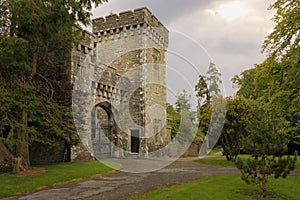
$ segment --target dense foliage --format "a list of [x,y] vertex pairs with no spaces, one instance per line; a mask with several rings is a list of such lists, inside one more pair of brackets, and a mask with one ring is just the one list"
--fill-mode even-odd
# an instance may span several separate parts
[[[243,148],[252,156],[247,162],[237,161],[237,167],[242,171],[242,179],[248,183],[253,182],[260,183],[264,198],[266,194],[267,177],[272,175],[276,178],[281,177],[286,177],[290,171],[294,169],[297,157],[297,153],[300,149],[300,111],[299,107],[300,103],[300,50],[299,46],[300,42],[300,28],[299,24],[300,10],[300,1],[296,0],[278,0],[269,7],[277,12],[274,17],[275,27],[273,31],[266,39],[263,45],[263,51],[268,51],[268,58],[262,63],[249,70],[244,71],[240,76],[234,76],[233,81],[239,88],[237,94],[247,98],[251,103],[251,109],[252,115],[247,126],[247,134],[242,142]],[[288,156],[282,156],[287,153],[296,155],[293,158]]]
[[251,118],[250,111],[250,106],[248,101],[244,97],[235,96],[235,98],[226,98],[226,105],[227,105],[226,109],[227,111],[224,125],[220,139],[219,139],[223,149],[223,154],[226,156],[227,160],[235,160],[241,152],[242,148],[242,144],[241,140],[243,136],[247,135],[246,127],[249,122],[250,116]]
[[242,179],[247,183],[256,183],[261,185],[262,191],[264,197],[266,196],[268,176],[273,176],[276,178],[282,177],[285,178],[289,173],[291,171],[295,169],[296,159],[297,159],[296,155],[294,158],[285,155],[287,148],[288,139],[280,131],[280,124],[276,118],[272,118],[262,105],[263,104],[253,104],[252,107],[252,114],[251,119],[247,126],[248,134],[243,136],[241,143],[244,150],[252,156],[245,161],[239,158],[236,162],[236,166],[241,170],[242,175]]
[[0,143],[1,149],[5,149],[5,152],[10,152],[10,155],[1,153],[0,158],[1,163],[12,167],[16,172],[20,169],[25,169],[30,166],[29,157],[29,147],[31,143],[35,141],[43,143],[51,144],[58,140],[64,141],[67,147],[77,142],[75,130],[72,120],[71,107],[71,102],[70,61],[70,54],[73,44],[79,40],[78,35],[74,29],[80,23],[87,25],[90,21],[90,12],[93,3],[97,6],[103,0],[67,1],[61,1],[51,0],[47,1],[29,0],[0,0],[0,7],[0,104]]
[[[278,1],[271,7],[278,9],[275,17],[277,24],[273,33],[269,36],[265,43],[270,45],[264,47],[270,46],[269,50],[273,53],[265,61],[254,68],[243,72],[240,76],[235,76],[233,80],[239,88],[238,95],[241,95],[250,100],[262,103],[272,118],[277,119],[280,126],[279,131],[289,139],[289,153],[293,154],[295,150],[300,150],[300,111],[299,107],[300,103],[300,51],[299,44],[296,39],[288,42],[295,42],[286,46],[286,51],[279,56],[278,52],[282,48],[283,43],[276,43],[278,34],[292,34],[288,30],[292,29],[295,23],[297,24],[299,20],[297,22],[291,21],[287,24],[286,20],[291,20],[295,18],[290,18],[290,14],[295,12],[295,8],[286,10],[298,2],[298,13],[300,12],[299,8],[300,4],[299,1],[291,1],[288,3],[285,1]],[[286,33],[280,28],[284,21],[287,28]],[[295,38],[299,37],[299,34],[293,33]],[[280,61],[277,57],[274,57],[275,54],[280,57]],[[284,6],[284,8],[278,7],[279,5]],[[300,27],[298,25],[298,32],[300,31]],[[275,43],[270,43],[273,39]],[[277,20],[280,18],[280,22]]]
[[170,104],[167,105],[167,114],[168,124],[170,125],[172,138],[176,137],[176,139],[182,142],[188,142],[194,140],[194,142],[201,142],[203,139],[203,135],[197,133],[197,127],[195,123],[196,117],[196,113],[191,109],[190,96],[187,92],[188,91],[183,90],[183,91],[179,93],[176,97],[177,99],[175,103],[175,108]]
[[242,136],[247,134],[247,131],[245,129],[249,121],[250,115],[250,106],[248,101],[244,98],[239,96],[224,98],[220,96],[213,98],[212,104],[203,106],[200,112],[199,131],[207,136],[209,149],[213,148],[215,144],[221,145],[223,149],[223,153],[228,160],[235,160],[240,153],[242,149],[241,140]]

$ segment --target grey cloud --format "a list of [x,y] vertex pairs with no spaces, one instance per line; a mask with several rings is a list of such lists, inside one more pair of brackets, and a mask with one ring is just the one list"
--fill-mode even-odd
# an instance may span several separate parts
[[162,21],[166,24],[172,21],[177,18],[183,17],[187,14],[191,13],[210,4],[213,1],[199,0],[188,0],[184,1],[178,0],[147,0],[143,1],[139,0],[131,0],[127,1],[121,0],[111,0],[106,4],[100,5],[94,12],[94,17],[98,17],[108,13],[112,11],[116,13],[127,10],[133,10],[133,9],[146,6]]
[[154,10],[152,11],[158,14],[159,14],[160,18],[166,22],[164,23],[168,23],[174,19],[183,17],[188,14],[195,12],[195,11],[205,7],[209,4],[211,3],[211,1],[201,0],[189,0],[185,1],[177,0],[165,0],[161,1],[155,0],[157,1],[149,1],[149,8]]
[[[270,21],[272,13],[268,13],[267,8],[270,3],[274,2],[274,0],[244,0],[256,12],[249,18],[241,19],[231,22],[227,22],[217,16],[210,15],[204,10],[209,9],[214,9],[217,5],[230,1],[228,0],[187,0],[185,1],[173,0],[109,0],[109,3],[104,4],[94,10],[94,17],[98,17],[106,15],[111,12],[118,13],[122,11],[131,10],[141,7],[148,7],[153,13],[167,28],[181,32],[187,35],[205,48],[223,72],[223,80],[228,94],[231,95],[233,94],[230,81],[233,75],[238,74],[247,68],[252,67],[254,63],[259,63],[265,58],[260,53],[261,45],[268,30],[272,28]],[[193,47],[188,49],[190,55],[187,59],[192,60],[194,54],[197,53]],[[201,66],[197,62],[196,65]]]
[[239,54],[248,55],[252,55],[256,53],[260,53],[256,50],[258,50],[261,44],[246,38],[241,40],[239,40],[232,38],[220,38],[215,44],[215,45],[213,48],[215,52],[219,52],[224,54],[228,54],[241,55]]

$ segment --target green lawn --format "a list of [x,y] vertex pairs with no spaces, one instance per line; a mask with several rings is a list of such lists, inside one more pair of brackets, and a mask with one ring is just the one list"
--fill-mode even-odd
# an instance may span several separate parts
[[[218,175],[214,176],[208,177],[202,179],[181,185],[178,185],[162,189],[157,190],[140,197],[134,198],[134,200],[163,200],[167,199],[176,200],[233,200],[254,200],[261,199],[260,191],[258,186],[252,185],[248,185],[241,180],[240,175]],[[277,198],[280,197],[284,197],[290,200],[299,200],[300,194],[300,177],[289,177],[285,179],[274,180],[273,178],[269,178],[269,188],[267,188],[271,197],[278,197],[276,198],[267,198],[264,200],[280,200],[285,198]]]
[[215,146],[208,154],[208,155],[212,155],[218,152],[222,152],[223,150],[224,149],[220,146]]
[[[244,200],[254,200],[261,199],[260,187],[255,185],[248,185],[242,180],[240,175],[217,175],[215,176],[207,177],[196,181],[181,185],[178,185],[158,190],[134,199],[137,200],[144,200],[169,199],[208,200]],[[300,200],[300,177],[291,177],[286,178],[275,179],[271,177],[268,180],[268,185],[269,197],[264,200],[281,200],[285,199],[294,200]],[[209,157],[197,160],[196,162],[212,165],[235,167],[234,163],[226,160],[225,156],[220,156],[218,157]],[[299,170],[300,168],[300,162],[299,158],[295,167]],[[240,155],[239,157],[243,159],[249,158],[249,155]]]
[[[226,160],[226,157],[224,156],[219,156],[215,157],[205,157],[200,159],[195,162],[198,162],[204,164],[213,165],[229,167],[235,167],[235,164],[233,162]],[[239,157],[243,159],[246,159],[250,156],[248,155],[239,155]]]
[[101,163],[97,161],[90,161],[88,162],[79,162],[63,163],[44,166],[38,166],[46,169],[45,173],[27,176],[20,176],[5,174],[0,175],[0,198],[11,196],[19,193],[23,193],[33,191],[39,188],[47,186],[53,186],[51,185],[67,182],[76,179],[84,179],[92,177],[98,174],[109,173],[112,169]]
[[[234,163],[230,161],[227,161],[225,156],[219,156],[217,157],[207,157],[200,159],[195,162],[198,162],[204,164],[213,165],[231,167],[235,167]],[[296,165],[296,170],[300,170],[300,157],[298,157]],[[245,160],[250,157],[249,156],[249,155],[240,155],[238,156],[242,159],[246,159]]]

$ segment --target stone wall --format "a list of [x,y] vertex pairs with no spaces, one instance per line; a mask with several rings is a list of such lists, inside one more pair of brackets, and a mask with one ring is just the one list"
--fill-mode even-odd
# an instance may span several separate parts
[[[109,104],[107,108],[117,110],[118,116],[111,116],[112,118],[117,117],[116,131],[118,135],[118,140],[117,145],[124,150],[130,151],[130,130],[140,130],[140,135],[146,139],[140,139],[140,152],[144,153],[148,151],[149,147],[151,151],[164,146],[171,140],[170,130],[166,128],[166,112],[165,114],[166,100],[165,53],[168,46],[168,31],[147,8],[141,8],[133,11],[129,11],[111,15],[104,18],[98,18],[94,20],[93,33],[82,31],[81,35],[83,39],[79,45],[72,52],[72,71],[71,75],[73,84],[77,75],[83,83],[93,80],[91,84],[86,86],[85,90],[87,91],[85,95],[80,95],[78,98],[84,102],[78,109],[85,113],[90,106],[100,106],[104,103]],[[94,101],[91,103],[84,99],[90,89],[94,92],[91,94]],[[128,103],[129,117],[122,107],[118,107],[119,103],[127,105]],[[86,115],[84,120],[88,125],[93,120],[90,116]],[[89,132],[88,127],[82,127],[82,131]],[[96,120],[101,120],[99,115]],[[110,115],[114,115],[113,111]]]
[[71,160],[74,161],[86,161],[93,160],[94,158],[93,156],[86,148],[82,143],[80,143],[77,145],[72,147],[71,152],[72,152],[71,156]]
[[202,144],[200,143],[192,143],[190,146],[185,152],[182,156],[183,157],[197,157],[199,156],[199,152]]
[[50,145],[46,144],[43,144],[35,142],[31,144],[30,145],[29,149],[30,153],[30,163],[33,164],[39,164],[56,163],[63,162],[64,160],[65,150],[65,146],[64,141],[56,141],[55,143]]
[[[129,135],[131,129],[140,129],[140,126],[145,127],[141,130],[141,136],[146,138],[141,140],[141,152],[151,151],[163,146],[170,141],[169,133],[166,129],[165,109],[166,103],[165,72],[165,52],[168,45],[168,31],[147,8],[143,8],[135,10],[107,16],[104,18],[98,18],[94,20],[93,32],[96,36],[97,46],[97,60],[101,63],[114,67],[121,78],[127,77],[130,83],[126,87],[130,95],[129,104],[130,120],[126,115],[122,121],[126,130],[121,128],[125,135]],[[127,141],[125,149],[130,151],[130,141]]]
[[118,14],[112,14],[108,16],[98,18],[93,20],[95,25],[93,27],[93,33],[99,36],[103,35],[105,36],[109,34],[117,34],[122,31],[125,33],[128,30],[132,30],[132,28],[136,29],[143,28],[147,28],[149,29],[154,28],[158,28],[161,30],[158,34],[159,37],[166,46],[168,42],[168,31],[160,21],[146,8],[140,8],[133,11],[128,11],[122,12]]
[[95,40],[95,35],[85,30],[77,29],[73,31],[77,34],[78,34],[78,38],[80,39],[80,43],[75,47],[73,49],[71,53],[71,74],[70,72],[71,79],[71,83],[74,83],[75,79],[75,78],[78,74],[80,68],[83,64],[85,61],[92,62],[94,58],[94,50],[93,52]]

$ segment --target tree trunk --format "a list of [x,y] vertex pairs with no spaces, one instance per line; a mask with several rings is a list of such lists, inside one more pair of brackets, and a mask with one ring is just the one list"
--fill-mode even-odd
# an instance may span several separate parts
[[265,159],[266,159],[264,155],[262,158],[262,173],[261,171],[262,175],[262,192],[263,198],[266,198],[267,188],[266,190],[267,176],[266,167],[266,163]]
[[1,141],[0,143],[0,161],[6,160],[10,160],[14,157],[13,156],[11,153]]
[[32,71],[31,72],[30,79],[34,79],[33,78],[36,73],[37,69],[38,56],[38,53],[34,53],[33,56]]
[[27,121],[28,121],[27,117],[27,113],[24,109],[22,112],[22,127],[20,131],[18,132],[17,139],[18,143],[16,147],[16,157],[14,164],[19,164],[19,166],[15,166],[22,170],[25,170],[30,167],[29,154],[28,140],[27,129]]
[[226,156],[226,160],[231,161],[232,161],[232,154],[230,145],[228,137],[228,134],[224,133],[222,133],[221,136],[221,141],[223,149],[224,152]]
[[262,182],[262,190],[263,198],[267,197],[266,196],[266,191],[267,193],[266,186],[266,175],[263,175]]
[[1,141],[0,144],[0,171],[5,172],[9,171],[13,168],[12,164],[14,157],[13,155]]
[[22,159],[23,161],[22,157],[15,157],[17,158],[13,158],[12,163],[12,173],[15,173],[16,174],[20,172],[20,169],[24,170],[22,167]]
[[62,158],[62,162],[71,162],[71,145],[69,143],[65,142],[65,144],[64,153]]

